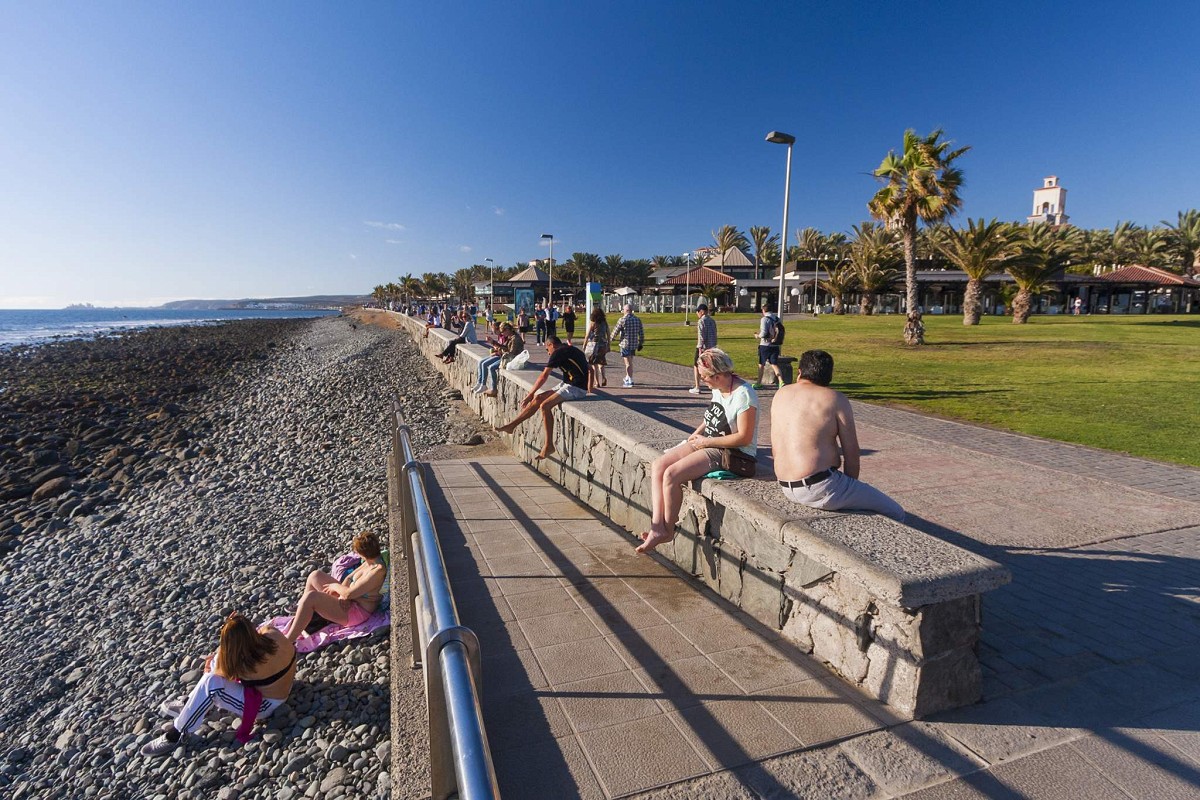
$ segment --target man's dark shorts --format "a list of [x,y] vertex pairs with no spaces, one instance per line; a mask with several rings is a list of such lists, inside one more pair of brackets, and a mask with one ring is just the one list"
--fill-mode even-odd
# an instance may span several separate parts
[[694,356],[694,366],[698,365],[699,361],[699,356],[704,351],[700,348],[696,348]]
[[622,347],[620,350],[620,353],[623,358],[631,358],[635,356],[636,352],[636,348],[626,348]]
[[758,361],[759,365],[763,365],[767,363],[774,365],[778,364],[778,359],[780,355],[780,345],[759,345],[758,350]]

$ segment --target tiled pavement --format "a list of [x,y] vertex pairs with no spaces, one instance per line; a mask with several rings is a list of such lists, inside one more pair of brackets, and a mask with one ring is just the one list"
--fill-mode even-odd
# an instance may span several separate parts
[[[895,797],[917,789],[916,797],[1200,797],[1200,598],[1200,471],[856,403],[866,478],[902,501],[914,526],[1007,564],[1015,575],[1013,583],[986,596],[982,658],[985,676],[985,703],[933,719],[865,733],[822,747],[788,725],[779,710],[754,701],[806,749],[688,780],[652,794],[665,797]],[[514,648],[507,667],[531,663],[546,686],[528,684],[545,716],[534,728],[572,742],[558,758],[559,774],[590,775],[597,783],[580,783],[580,792],[619,794],[639,782],[637,734],[655,743],[664,732],[689,742],[683,767],[669,758],[658,763],[675,768],[659,784],[771,752],[777,741],[728,748],[725,741],[697,741],[696,729],[713,729],[735,739],[749,723],[730,711],[713,711],[686,734],[695,716],[668,696],[656,698],[671,728],[644,717],[619,723],[639,729],[628,738],[614,725],[612,745],[625,748],[625,756],[591,761],[588,748],[610,740],[591,730],[579,732],[564,706],[580,698],[555,693],[556,707],[539,694],[554,689],[530,641],[513,637],[532,654]],[[660,420],[694,426],[706,401],[686,393],[687,369],[638,359],[638,387],[621,389],[619,369],[610,369],[610,386],[599,396],[620,400]],[[619,568],[597,558],[595,541],[565,546],[625,576],[620,582],[639,598],[656,600],[639,559],[629,559],[625,535],[611,530],[595,539],[617,538]],[[720,663],[670,618],[649,617],[676,644],[667,627],[710,662]],[[630,649],[618,650],[643,689],[666,693],[649,668],[629,666]],[[569,589],[580,613],[604,624],[585,591]],[[769,441],[771,391],[763,391],[760,442]],[[499,619],[514,608],[499,602],[494,624],[523,635],[526,624]],[[544,547],[553,537],[532,535],[543,568],[556,563]],[[477,577],[475,592],[507,598],[495,581]],[[757,645],[798,657],[759,630]],[[587,691],[613,687],[602,675],[583,679]],[[851,696],[854,705],[876,720],[886,712]],[[524,781],[546,773],[523,758]],[[617,650],[623,638],[611,629],[603,637]],[[491,569],[492,558],[459,566]],[[560,508],[591,515],[568,499]],[[698,602],[721,604],[689,587]],[[513,796],[564,796],[531,794],[521,787]],[[825,710],[827,704],[786,707]],[[622,625],[638,618],[617,614]]]
[[633,540],[516,459],[500,457],[432,463],[431,502],[462,621],[479,635],[483,653],[484,713],[504,797],[618,797],[879,729],[893,719],[886,708],[840,683],[821,666],[760,625],[655,560],[634,554]]

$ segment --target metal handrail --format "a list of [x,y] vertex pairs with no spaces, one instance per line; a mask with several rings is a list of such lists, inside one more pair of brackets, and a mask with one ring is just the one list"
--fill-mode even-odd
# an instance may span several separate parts
[[423,667],[429,724],[432,800],[459,797],[474,800],[500,797],[480,706],[482,683],[478,639],[471,630],[460,625],[426,489],[423,465],[415,458],[398,397],[393,402],[393,445],[392,462],[399,498],[399,515],[409,578],[409,614],[411,622],[412,665]]

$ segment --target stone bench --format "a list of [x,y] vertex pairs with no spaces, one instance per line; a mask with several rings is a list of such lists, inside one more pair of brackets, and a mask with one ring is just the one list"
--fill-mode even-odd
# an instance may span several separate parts
[[[917,717],[978,701],[981,691],[981,673],[976,651],[981,622],[981,594],[1010,582],[1010,573],[1003,566],[913,528],[875,514],[824,512],[788,502],[772,479],[730,481],[699,480],[686,489],[676,540],[657,551],[754,617],[826,663],[834,672],[905,715]],[[562,405],[555,429],[556,456],[536,468],[627,531],[643,531],[649,526],[649,462],[687,435],[682,429],[646,417],[618,402],[595,397]],[[503,371],[497,399],[470,395],[484,346],[460,345],[456,364],[435,364],[481,416],[495,424],[512,418],[538,373],[532,370]],[[533,419],[510,438],[513,453],[530,463],[541,445],[542,427]],[[409,329],[431,360],[453,336],[445,331],[432,331],[429,340],[419,338],[424,328],[410,319]],[[769,479],[769,465],[759,473]]]

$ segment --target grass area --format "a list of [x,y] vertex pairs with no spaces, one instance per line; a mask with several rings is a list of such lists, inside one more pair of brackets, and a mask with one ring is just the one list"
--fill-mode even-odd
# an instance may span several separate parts
[[[1008,318],[986,317],[980,326],[963,327],[960,316],[925,316],[928,346],[910,349],[901,344],[902,316],[849,316],[788,320],[784,355],[796,356],[810,348],[827,349],[836,359],[834,386],[854,399],[922,411],[1028,434],[1200,467],[1200,316],[1105,317],[1037,316],[1027,325],[1013,325]],[[690,366],[696,328],[681,325],[681,314],[651,314],[641,316],[649,326],[644,355]],[[733,356],[740,374],[753,378],[757,368],[757,313],[717,316],[720,346]]]

